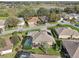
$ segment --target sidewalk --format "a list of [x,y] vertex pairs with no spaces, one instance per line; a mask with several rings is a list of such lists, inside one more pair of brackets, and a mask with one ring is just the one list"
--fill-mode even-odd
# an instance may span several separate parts
[[47,55],[35,54],[31,54],[31,58],[62,58],[59,56],[51,55]]

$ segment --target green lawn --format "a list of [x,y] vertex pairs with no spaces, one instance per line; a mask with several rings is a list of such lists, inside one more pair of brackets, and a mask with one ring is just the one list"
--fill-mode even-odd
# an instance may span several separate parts
[[48,54],[51,55],[60,55],[59,51],[52,49],[54,48],[49,48],[48,50]]
[[48,22],[51,24],[59,24],[56,22]]
[[79,31],[79,28],[77,28],[71,25],[65,24],[61,25],[63,24],[59,24],[58,26],[54,26],[49,28],[47,28],[51,30],[53,28],[65,27],[70,27],[72,29]]
[[64,27],[69,27],[75,30],[79,31],[79,28],[77,28],[71,25],[63,24],[65,25],[60,25]]
[[78,22],[74,24],[79,24],[79,22]]
[[[48,54],[49,55],[60,55],[59,51],[57,51],[52,48],[48,48],[47,52],[48,51],[47,55]],[[35,49],[26,50],[29,51],[35,54],[44,54],[44,52],[38,48],[33,48]]]
[[36,48],[32,49],[26,50],[36,54],[43,54],[42,50],[40,50],[39,48]]
[[16,54],[16,52],[13,52],[11,53],[0,56],[0,58],[14,58]]
[[8,17],[0,17],[0,19],[4,20]]

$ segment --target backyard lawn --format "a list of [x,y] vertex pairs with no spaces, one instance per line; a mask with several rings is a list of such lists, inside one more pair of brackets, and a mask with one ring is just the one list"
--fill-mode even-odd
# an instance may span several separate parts
[[59,51],[55,50],[51,48],[49,48],[48,51],[48,55],[60,55]]
[[0,17],[1,20],[4,20],[8,17]]

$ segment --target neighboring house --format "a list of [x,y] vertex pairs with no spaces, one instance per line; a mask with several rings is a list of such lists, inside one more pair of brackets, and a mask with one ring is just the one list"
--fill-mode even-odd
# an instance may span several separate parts
[[62,40],[62,47],[61,52],[64,52],[64,54],[62,54],[66,57],[77,58],[79,58],[79,40]]
[[46,23],[47,22],[50,20],[47,16],[40,16],[39,18],[41,21]]
[[79,22],[79,17],[74,21]]
[[19,26],[17,27],[23,27],[25,24],[25,22],[23,18],[18,18],[19,22],[20,21],[17,25]]
[[66,14],[66,16],[70,19],[75,18],[76,20],[79,16],[79,14],[72,13],[70,14]]
[[61,30],[68,29],[65,27],[62,27],[54,29],[56,30],[58,35],[61,35],[59,34],[63,31]]
[[79,37],[79,32],[70,28],[63,28],[57,31],[60,39],[61,37],[62,39],[65,38],[63,39],[73,38],[78,39]]
[[11,43],[9,39],[0,39],[0,55],[2,55],[7,54],[12,52],[12,48],[13,44]]
[[0,20],[0,33],[4,31],[5,29],[5,20]]
[[27,21],[29,26],[34,27],[32,26],[36,26],[38,21],[39,21],[39,18],[37,17],[33,17]]
[[51,33],[44,30],[40,30],[42,31],[36,31],[30,32],[29,31],[28,36],[31,36],[33,38],[32,41],[33,45],[36,46],[37,45],[38,47],[39,44],[46,43],[50,46],[52,46],[55,42],[55,40],[51,34]]

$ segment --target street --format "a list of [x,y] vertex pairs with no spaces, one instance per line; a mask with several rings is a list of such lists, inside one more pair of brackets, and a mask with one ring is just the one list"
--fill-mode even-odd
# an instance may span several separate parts
[[[38,26],[25,28],[22,29],[21,30],[22,31],[24,31],[36,29],[48,28],[49,27],[56,26],[58,24],[52,24],[46,23],[48,24]],[[4,35],[12,33],[16,31],[19,32],[20,30],[21,29],[14,29],[15,30],[8,30],[1,33],[0,35]]]
[[15,32],[15,31],[19,32],[20,31],[24,31],[36,29],[41,29],[50,27],[55,26],[58,24],[68,24],[73,26],[79,28],[79,27],[75,26],[75,25],[70,23],[66,21],[63,22],[63,23],[60,21],[57,22],[59,23],[53,24],[47,23],[43,25],[33,27],[23,28],[19,29],[21,28],[18,29],[10,30],[5,31],[0,34],[0,36],[3,35],[9,34]]

